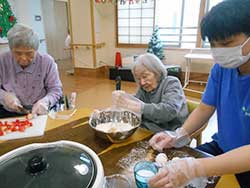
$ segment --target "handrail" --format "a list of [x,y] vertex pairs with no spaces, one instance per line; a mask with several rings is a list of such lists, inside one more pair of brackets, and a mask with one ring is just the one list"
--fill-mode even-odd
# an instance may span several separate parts
[[74,47],[80,47],[81,46],[86,47],[101,48],[105,46],[107,44],[104,42],[100,43],[93,44],[83,43],[72,43],[71,46]]

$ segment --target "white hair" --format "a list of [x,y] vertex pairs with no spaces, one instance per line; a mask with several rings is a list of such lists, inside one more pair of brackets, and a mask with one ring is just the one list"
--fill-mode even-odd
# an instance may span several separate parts
[[35,50],[37,50],[39,46],[39,38],[37,33],[33,31],[33,29],[26,25],[19,23],[17,23],[8,31],[7,36],[10,49],[12,49],[18,47],[29,47]]
[[138,81],[135,76],[135,69],[140,67],[141,66],[145,67],[146,69],[154,74],[158,82],[167,76],[167,71],[160,59],[156,56],[155,55],[150,53],[145,53],[147,54],[143,54],[137,57],[136,61],[133,67],[132,66],[132,71],[135,81],[138,82]]

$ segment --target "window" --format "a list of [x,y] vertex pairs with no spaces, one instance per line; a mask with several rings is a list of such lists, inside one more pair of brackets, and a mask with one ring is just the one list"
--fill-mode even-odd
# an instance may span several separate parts
[[117,44],[119,47],[124,46],[146,47],[151,37],[154,25],[158,25],[161,38],[163,45],[169,47],[184,48],[205,47],[209,46],[208,42],[201,42],[201,38],[199,34],[199,22],[206,12],[223,0],[152,0],[145,1],[140,1],[132,3],[128,1],[124,4],[117,3]]
[[199,11],[200,5],[200,0],[174,0],[176,1],[168,0],[158,0],[156,4],[155,24],[159,26],[160,33],[163,44],[167,46],[187,48],[191,47],[195,47],[196,43],[197,32],[198,26]]
[[118,44],[147,44],[151,36],[154,25],[154,1],[150,1],[144,4],[141,0],[139,3],[131,3],[131,4],[127,2],[123,4],[118,3],[117,8],[117,18],[118,40]]
[[214,6],[219,3],[223,1],[224,0],[208,0],[207,3],[207,11],[208,11]]

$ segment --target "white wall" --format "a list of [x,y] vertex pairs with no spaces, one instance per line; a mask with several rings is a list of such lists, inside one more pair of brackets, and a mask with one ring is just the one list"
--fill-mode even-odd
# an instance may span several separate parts
[[[41,8],[41,1],[39,0],[13,0],[15,9],[15,13],[18,20],[18,22],[20,22],[28,25],[34,29],[39,35],[40,40],[41,39],[45,39],[45,36],[43,18]],[[47,43],[44,42],[40,43],[39,50],[40,52],[45,53],[47,52],[46,44]],[[37,21],[35,20],[35,16],[41,16],[41,21]]]
[[0,44],[0,54],[5,52],[9,50],[9,48],[8,44]]
[[46,37],[47,51],[56,61],[65,59],[69,59],[71,57],[70,52],[70,50],[65,50],[65,40],[68,33],[68,27],[66,3],[63,1],[46,0],[42,0],[41,2],[44,24],[44,28]]
[[[79,44],[92,44],[92,33],[91,24],[90,1],[88,0],[72,0],[71,2],[70,0],[71,6],[71,10],[72,30],[73,39],[72,43]],[[90,48],[83,47],[79,46],[74,52],[75,67],[80,68],[94,68],[93,65],[93,60],[92,49]]]
[[[105,57],[106,55],[105,63],[110,65],[114,65],[115,56],[115,52],[120,51],[122,55],[122,57],[131,56],[135,54],[141,54],[146,52],[146,49],[136,48],[116,48],[115,45],[116,41],[115,28],[115,7],[113,4],[109,3],[104,4],[100,3],[101,4],[95,4],[95,6],[97,10],[97,14],[100,14],[98,22],[101,25],[98,27],[102,28],[100,34],[99,38],[104,42],[106,43],[105,49],[106,51]],[[167,64],[178,64],[182,66],[182,70],[184,71],[185,65],[185,60],[184,55],[190,51],[187,49],[165,49],[165,53]],[[194,72],[205,73],[209,73],[212,64],[209,61],[200,63],[199,61],[196,61],[192,63],[191,67],[191,71]]]
[[[103,17],[102,13],[101,15],[98,9],[97,10],[95,5],[94,9],[94,13],[95,23],[94,22],[95,29],[96,43],[101,43],[105,41],[107,37],[108,36],[103,34],[103,32],[106,30],[104,29],[108,26],[106,25],[107,19],[105,18],[105,14]],[[96,50],[96,61],[97,67],[100,67],[104,65],[108,65],[110,63],[108,63],[110,59],[109,52],[109,48],[113,45],[109,45],[111,44],[106,42],[105,46]]]

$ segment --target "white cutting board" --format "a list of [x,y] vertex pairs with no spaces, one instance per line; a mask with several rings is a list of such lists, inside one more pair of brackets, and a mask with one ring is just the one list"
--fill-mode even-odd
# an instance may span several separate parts
[[[30,120],[32,123],[32,127],[26,128],[24,132],[18,132],[20,131],[8,133],[6,135],[2,136],[0,136],[0,140],[8,140],[24,138],[31,137],[39,136],[43,135],[45,130],[48,116],[46,115],[40,115],[35,118]],[[0,119],[0,121],[4,122],[5,121],[14,121],[17,119],[24,120],[24,118],[9,118],[7,119]]]

